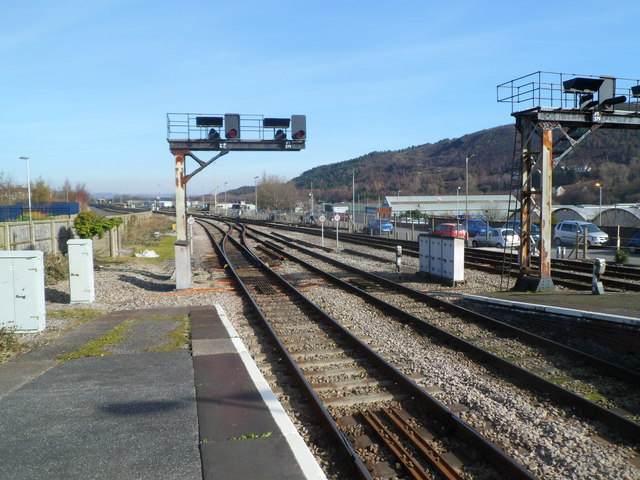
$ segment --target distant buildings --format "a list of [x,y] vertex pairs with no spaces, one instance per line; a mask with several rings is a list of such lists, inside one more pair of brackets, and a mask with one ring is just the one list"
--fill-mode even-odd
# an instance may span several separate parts
[[405,216],[408,212],[419,211],[426,216],[437,217],[465,217],[468,211],[470,217],[484,216],[491,221],[504,221],[520,208],[520,204],[513,195],[462,195],[412,196],[386,196],[382,207],[390,207],[392,215]]

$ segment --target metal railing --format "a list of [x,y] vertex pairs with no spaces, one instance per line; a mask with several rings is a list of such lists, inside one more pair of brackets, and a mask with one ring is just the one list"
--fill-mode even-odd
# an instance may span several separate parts
[[[566,73],[539,71],[508,81],[497,86],[497,102],[502,103],[510,103],[512,107],[512,112],[541,107],[564,109],[579,109],[580,94],[565,90],[563,85],[565,81],[578,77],[583,78],[600,79],[613,77]],[[628,99],[624,104],[616,106],[616,110],[621,110],[640,113],[640,97],[634,97],[631,89],[640,85],[639,79],[616,78],[615,96],[624,96]]]
[[[180,140],[207,140],[211,126],[197,126],[197,117],[224,117],[224,114],[181,113],[167,113],[167,139]],[[240,122],[241,138],[257,140],[265,140],[265,130],[271,139],[272,127],[263,128],[263,123],[264,115],[252,114],[240,114]]]

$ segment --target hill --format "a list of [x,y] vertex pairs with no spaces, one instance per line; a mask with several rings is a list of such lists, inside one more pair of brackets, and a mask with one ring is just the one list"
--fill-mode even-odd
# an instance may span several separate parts
[[[362,201],[384,195],[395,195],[400,191],[402,195],[454,195],[458,186],[465,192],[465,156],[472,153],[476,155],[469,161],[469,193],[506,193],[517,187],[517,176],[520,166],[519,158],[520,140],[513,125],[505,125],[473,133],[454,139],[448,139],[395,151],[372,152],[357,158],[314,168],[305,172],[291,181],[298,189],[309,189],[313,181],[313,189],[322,191],[323,200],[333,202],[351,199],[352,172],[355,172],[356,194]],[[554,187],[563,186],[564,195],[560,203],[598,203],[598,189],[593,184],[599,181],[603,186],[603,203],[640,202],[640,132],[628,130],[597,130],[584,140],[554,171]],[[511,182],[512,177],[516,179],[515,184]],[[560,134],[554,131],[558,139]]]

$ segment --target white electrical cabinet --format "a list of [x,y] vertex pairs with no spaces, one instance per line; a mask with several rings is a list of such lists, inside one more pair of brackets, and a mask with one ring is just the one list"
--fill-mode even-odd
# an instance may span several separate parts
[[0,251],[0,328],[6,328],[19,333],[37,332],[43,330],[46,326],[45,292],[44,283],[44,263],[42,251],[22,250],[24,251]]
[[67,241],[69,270],[70,298],[70,303],[92,303],[95,299],[92,240],[88,239],[76,239]]
[[464,282],[464,239],[462,238],[432,235],[428,234],[419,234],[419,250],[420,272],[433,276],[447,279],[455,284]]

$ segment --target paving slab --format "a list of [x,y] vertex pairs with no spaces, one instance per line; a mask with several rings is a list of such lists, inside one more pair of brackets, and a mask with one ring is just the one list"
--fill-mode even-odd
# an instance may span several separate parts
[[201,479],[201,465],[198,447],[198,425],[193,376],[189,351],[183,350],[168,352],[148,352],[144,354],[81,358],[58,365],[0,400],[3,421],[0,426],[0,454],[3,478],[28,479],[159,479]]

